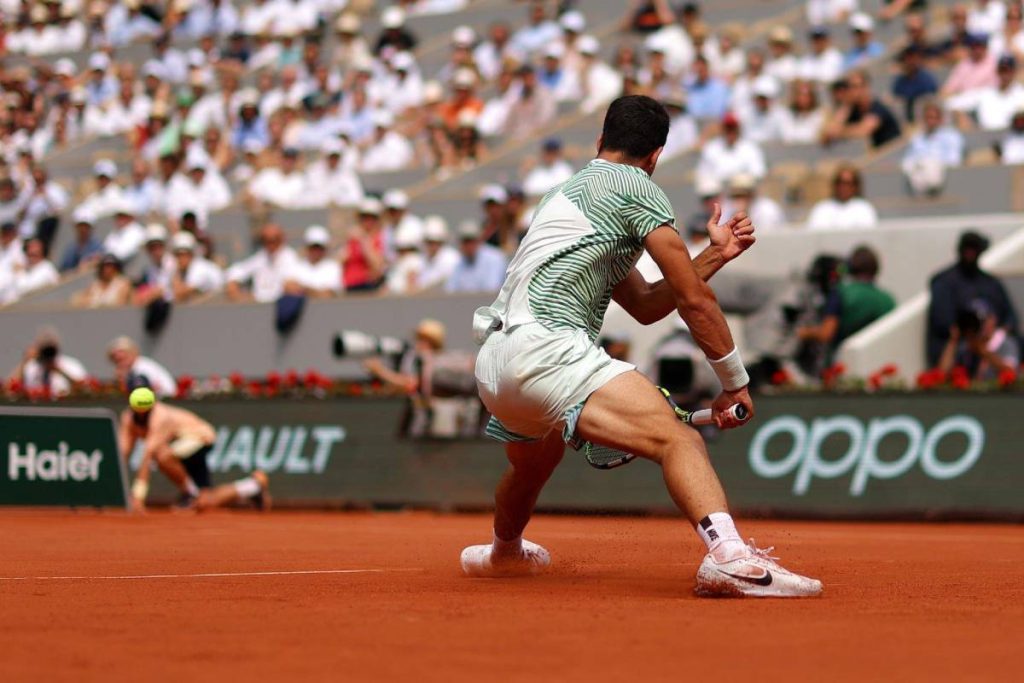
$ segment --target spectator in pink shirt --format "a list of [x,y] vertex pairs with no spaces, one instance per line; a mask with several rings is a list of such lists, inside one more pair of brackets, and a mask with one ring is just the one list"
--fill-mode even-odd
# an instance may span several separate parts
[[979,93],[984,89],[997,85],[997,56],[988,50],[987,36],[971,35],[967,37],[967,54],[954,66],[941,90],[941,96],[945,99],[950,110],[957,111],[972,109],[976,106]]

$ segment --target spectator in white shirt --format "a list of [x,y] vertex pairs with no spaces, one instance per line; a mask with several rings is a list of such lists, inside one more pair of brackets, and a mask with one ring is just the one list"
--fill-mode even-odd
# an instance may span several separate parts
[[446,221],[440,216],[432,215],[424,218],[424,264],[419,279],[419,286],[421,290],[425,290],[443,286],[449,279],[462,258],[458,250],[449,244],[449,234]]
[[342,67],[347,68],[355,64],[367,61],[371,58],[371,51],[361,31],[362,23],[358,15],[348,12],[340,14],[335,24],[337,40],[334,50],[332,62]]
[[496,77],[495,91],[485,103],[477,119],[477,128],[481,135],[489,137],[502,134],[505,129],[512,103],[518,92],[514,74],[510,69],[505,69]]
[[697,174],[713,178],[725,186],[732,177],[740,173],[749,173],[759,180],[766,174],[767,168],[763,152],[759,145],[741,136],[741,127],[739,121],[734,114],[729,113],[722,119],[722,134],[710,140],[704,145],[697,168]]
[[859,169],[850,165],[842,165],[835,172],[832,183],[832,198],[820,200],[812,209],[808,219],[808,230],[840,230],[863,229],[875,227],[878,222],[877,212],[871,203],[862,197],[862,183]]
[[306,258],[297,259],[285,285],[285,291],[290,294],[303,294],[310,297],[321,298],[337,296],[342,290],[342,278],[340,264],[337,260],[326,258],[330,241],[330,234],[324,226],[315,225],[307,228],[304,234],[304,241],[306,249]]
[[[230,266],[226,274],[226,293],[231,300],[238,301],[254,300],[261,303],[277,301],[284,291],[284,285],[289,276],[294,270],[298,258],[293,249],[286,244],[283,230],[277,224],[267,224],[262,229],[260,235],[261,248],[249,257]],[[242,286],[247,282],[251,283],[251,292],[246,292]]]
[[391,59],[390,66],[393,72],[386,80],[383,105],[394,114],[399,116],[410,109],[420,106],[423,101],[423,79],[417,67],[415,59],[411,53],[402,51],[396,54]]
[[196,253],[197,244],[194,236],[190,232],[180,231],[171,238],[171,248],[175,264],[171,280],[171,286],[174,302],[185,303],[203,295],[218,292],[223,288],[224,274],[217,265]]
[[816,88],[808,81],[797,81],[792,84],[790,102],[788,107],[782,110],[781,125],[781,131],[782,141],[786,144],[811,144],[819,142],[826,115],[824,108],[820,106]]
[[43,241],[37,238],[31,238],[24,242],[25,260],[24,265],[19,265],[14,268],[13,286],[15,298],[21,298],[36,290],[57,284],[60,278],[57,270],[53,263],[46,259]]
[[141,355],[139,347],[134,340],[126,336],[120,336],[111,341],[107,349],[107,357],[114,368],[115,378],[120,385],[131,386],[143,378],[156,395],[161,398],[172,397],[177,394],[177,383],[169,371],[155,360]]
[[69,199],[67,191],[60,185],[50,179],[47,171],[42,165],[34,165],[31,172],[31,179],[27,185],[25,192],[26,197],[22,205],[23,217],[20,229],[23,237],[36,236],[43,240],[44,250],[48,252],[59,224],[59,214],[67,207]]
[[482,42],[473,49],[473,58],[478,70],[483,78],[489,80],[496,78],[501,71],[509,48],[509,42],[511,34],[507,23],[500,21],[491,24],[488,30],[488,39]]
[[620,95],[623,87],[623,79],[621,75],[599,57],[599,42],[592,35],[585,35],[578,38],[578,47],[583,63],[580,79],[583,97],[579,107],[581,111],[588,114],[597,111]]
[[561,140],[554,138],[549,138],[543,142],[540,160],[527,174],[522,183],[522,189],[528,196],[540,196],[567,180],[573,175],[573,168],[563,157]]
[[1005,137],[1000,141],[999,146],[1000,157],[1003,164],[1008,165],[1017,165],[1024,164],[1024,108],[1015,113],[1012,119],[1010,129]]
[[184,212],[191,211],[199,215],[205,216],[228,207],[232,199],[229,185],[220,172],[206,161],[204,154],[189,153],[185,163],[185,173],[175,174],[169,185],[166,198],[166,213],[169,220],[178,220]]
[[385,110],[379,110],[373,114],[374,131],[372,140],[364,151],[360,163],[360,170],[365,173],[375,173],[395,171],[408,167],[414,159],[414,150],[412,144],[404,136],[393,129],[394,121],[393,115]]
[[799,62],[793,51],[793,33],[787,26],[777,25],[769,32],[769,49],[771,56],[764,68],[766,74],[781,82],[787,84],[799,76]]
[[310,207],[317,208],[332,206],[348,207],[357,206],[364,196],[364,189],[355,171],[343,162],[343,154],[346,150],[346,144],[338,138],[330,138],[321,145],[323,157],[306,168],[306,187]]
[[145,231],[142,225],[135,220],[135,208],[128,200],[121,197],[119,206],[114,209],[114,226],[103,241],[104,252],[114,255],[122,264],[132,259],[138,252],[145,242]]
[[682,91],[676,91],[661,100],[670,117],[670,125],[667,139],[660,159],[665,160],[671,159],[686,153],[696,148],[699,141],[699,130],[696,120],[686,112],[685,96]]
[[45,329],[40,331],[36,339],[27,349],[22,360],[9,376],[9,380],[17,380],[21,382],[25,390],[47,389],[53,397],[66,395],[85,380],[88,374],[84,366],[79,360],[61,352],[60,347],[60,340],[55,331],[51,329]]
[[643,44],[649,51],[659,49],[666,55],[666,68],[672,73],[683,73],[689,70],[697,53],[694,47],[692,39],[685,26],[683,21],[674,21],[663,24],[660,28],[649,34]]
[[834,82],[841,77],[843,69],[843,57],[841,52],[831,44],[829,30],[824,27],[815,27],[810,30],[810,51],[800,59],[798,70],[799,78],[826,85]]
[[764,53],[758,49],[752,49],[747,52],[746,59],[746,69],[733,81],[730,99],[730,110],[741,118],[753,109],[753,86],[765,73],[765,60]]
[[399,228],[396,232],[394,242],[397,258],[390,268],[385,280],[387,291],[394,294],[409,294],[420,290],[420,279],[425,267],[425,260],[421,252],[422,242],[422,230],[412,225],[407,225]]
[[176,263],[167,248],[168,233],[166,228],[162,225],[153,223],[147,226],[145,230],[145,242],[146,262],[143,267],[142,275],[136,282],[137,287],[134,299],[136,305],[145,306],[157,298],[172,299],[171,282]]
[[549,45],[544,49],[544,58],[537,72],[538,79],[552,94],[556,102],[562,102],[577,101],[582,93],[577,73],[566,68],[564,62],[566,55],[566,49],[562,43],[557,42]]
[[405,230],[407,235],[412,237],[413,241],[418,243],[422,241],[423,223],[422,219],[409,211],[409,197],[403,190],[390,190],[383,195],[381,200],[384,210],[383,218],[385,238],[389,250],[399,231]]
[[744,71],[746,62],[745,53],[740,45],[743,27],[735,24],[726,24],[718,32],[716,41],[711,41],[705,46],[704,51],[712,68],[712,72],[717,76],[731,82]]
[[902,160],[901,167],[912,189],[919,193],[935,193],[942,188],[945,178],[945,169],[960,166],[963,158],[964,144],[963,135],[954,126],[944,124],[945,112],[936,100],[929,100],[923,105],[921,114],[923,126],[911,139]]
[[1000,32],[1004,26],[1006,15],[1006,4],[1001,0],[975,0],[968,12],[967,27],[969,32],[980,35],[991,36]]
[[740,174],[733,177],[728,187],[729,196],[722,208],[722,215],[731,216],[739,212],[745,212],[750,218],[759,232],[769,232],[778,231],[786,226],[786,218],[780,205],[772,199],[758,194],[757,180],[749,174]]
[[984,130],[1002,130],[1009,127],[1014,113],[1024,107],[1024,85],[1017,81],[1017,60],[1011,55],[1005,55],[999,58],[997,69],[997,84],[979,92],[976,113],[979,127]]
[[778,82],[768,75],[760,77],[754,84],[753,92],[754,96],[754,106],[743,119],[743,130],[746,138],[758,144],[765,144],[777,142],[782,139],[784,112],[777,102],[780,92]]
[[500,249],[482,241],[480,227],[470,220],[461,224],[458,231],[460,243],[460,259],[446,285],[446,292],[486,292],[499,290],[504,281],[507,264],[506,256]]
[[117,174],[116,164],[111,159],[101,159],[94,164],[93,168],[96,184],[96,190],[91,194],[87,196],[83,203],[96,218],[102,218],[114,215],[116,209],[123,204],[123,190],[114,180]]
[[24,204],[27,196],[23,193],[19,193],[14,179],[10,177],[0,177],[0,223],[5,224],[10,223],[16,226],[22,221]]
[[255,199],[282,208],[301,208],[308,203],[306,177],[298,167],[298,150],[288,148],[283,151],[280,158],[279,166],[268,166],[257,173],[249,184],[248,193]]
[[23,266],[25,261],[24,247],[23,242],[18,233],[17,225],[12,222],[5,222],[0,225],[0,273],[7,273],[8,277],[12,275],[16,266]]
[[807,0],[806,9],[808,23],[812,26],[818,26],[822,25],[844,23],[853,12],[857,11],[858,5],[858,0]]

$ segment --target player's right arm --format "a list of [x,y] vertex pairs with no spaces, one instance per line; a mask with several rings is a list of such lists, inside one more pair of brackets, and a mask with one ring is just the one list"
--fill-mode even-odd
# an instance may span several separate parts
[[665,225],[649,233],[645,239],[645,246],[661,270],[674,296],[677,310],[688,326],[695,341],[708,358],[722,382],[724,389],[713,405],[719,426],[735,426],[739,423],[725,417],[725,411],[734,404],[743,404],[753,416],[753,405],[746,387],[746,374],[743,370],[728,326],[713,291],[697,272],[679,235],[671,226]]

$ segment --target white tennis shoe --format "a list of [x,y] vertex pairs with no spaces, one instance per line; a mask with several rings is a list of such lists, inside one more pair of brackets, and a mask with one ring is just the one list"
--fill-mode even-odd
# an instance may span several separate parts
[[495,556],[492,551],[492,545],[476,545],[465,548],[461,554],[461,566],[466,576],[494,578],[528,576],[539,574],[549,567],[551,560],[548,551],[539,545],[524,539],[520,554]]
[[757,549],[751,538],[748,544],[749,551],[746,555],[727,561],[719,562],[710,553],[706,555],[698,570],[695,592],[703,597],[810,597],[820,595],[823,586],[820,581],[793,573],[779,565],[770,554],[773,548]]

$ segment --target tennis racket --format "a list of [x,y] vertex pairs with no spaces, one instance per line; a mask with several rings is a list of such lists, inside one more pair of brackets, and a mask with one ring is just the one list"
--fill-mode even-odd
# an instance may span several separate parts
[[[624,465],[635,459],[636,455],[614,448],[588,442],[584,442],[583,449],[588,464],[598,469],[613,469]],[[701,426],[713,424],[713,412],[710,408],[694,411],[687,411],[679,407],[665,388],[658,387],[680,421],[695,426]],[[736,404],[729,408],[728,412],[738,421],[745,422],[749,417],[746,407],[741,404]]]

